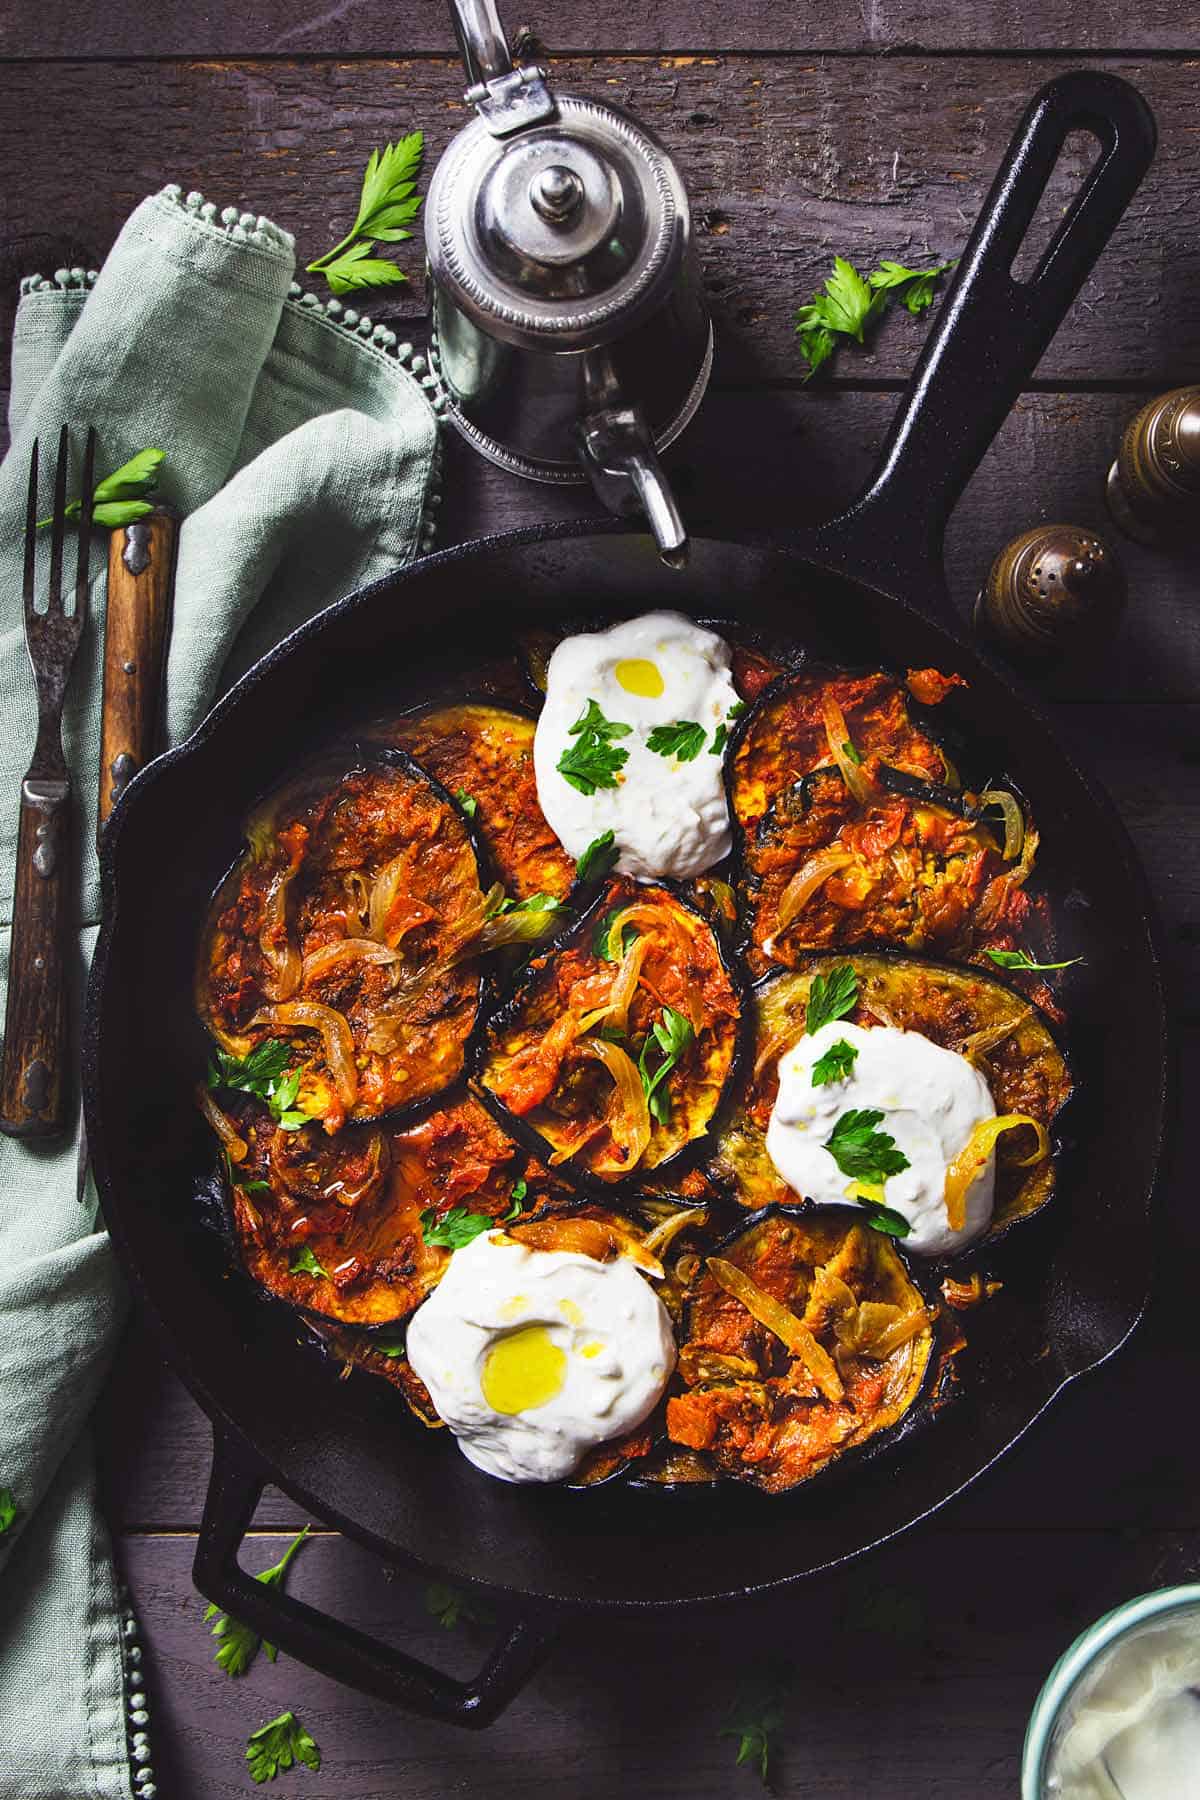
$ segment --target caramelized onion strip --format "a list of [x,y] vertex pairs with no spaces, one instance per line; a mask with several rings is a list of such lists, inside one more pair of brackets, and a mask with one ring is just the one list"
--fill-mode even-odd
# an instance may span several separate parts
[[855,754],[842,708],[827,688],[822,695],[822,713],[829,750],[847,788],[854,799],[862,805],[871,797],[871,786]]
[[616,1105],[607,1122],[612,1136],[627,1151],[619,1166],[623,1170],[631,1170],[637,1166],[650,1142],[651,1125],[646,1096],[638,1069],[624,1049],[604,1039],[590,1038],[579,1043],[577,1050],[601,1062],[613,1080],[616,1092]]
[[829,846],[812,855],[791,878],[780,897],[776,919],[776,931],[783,931],[792,923],[810,899],[834,872],[855,862],[854,854],[843,847]]
[[1037,1134],[1037,1143],[1033,1154],[1015,1163],[1016,1167],[1031,1167],[1049,1155],[1049,1139],[1044,1125],[1029,1115],[1015,1113],[1002,1115],[976,1123],[966,1143],[946,1169],[944,1196],[948,1222],[952,1230],[962,1230],[966,1222],[966,1202],[969,1189],[983,1171],[998,1139],[1004,1132],[1021,1127],[1030,1127]]
[[216,1104],[207,1088],[199,1085],[196,1090],[196,1100],[200,1111],[217,1136],[232,1162],[239,1165],[246,1157],[248,1146],[232,1121]]
[[302,965],[299,949],[288,937],[286,912],[288,888],[297,871],[298,864],[293,861],[273,874],[264,899],[259,936],[259,949],[272,971],[271,992],[275,1000],[287,1000],[299,987],[302,976]]
[[719,1257],[708,1257],[705,1265],[719,1286],[742,1304],[751,1315],[782,1341],[788,1349],[802,1361],[824,1397],[834,1404],[844,1399],[844,1388],[833,1359],[793,1312],[759,1287],[752,1278],[730,1261]]
[[293,1001],[261,1008],[250,1021],[251,1028],[262,1025],[281,1026],[286,1029],[310,1029],[319,1033],[323,1042],[325,1060],[342,1105],[349,1111],[357,1097],[358,1085],[354,1044],[349,1024],[343,1014],[329,1007],[309,1001]]
[[321,979],[331,968],[344,961],[357,960],[373,965],[395,963],[404,960],[400,951],[366,937],[352,937],[338,940],[304,956],[302,967],[302,981],[304,986]]

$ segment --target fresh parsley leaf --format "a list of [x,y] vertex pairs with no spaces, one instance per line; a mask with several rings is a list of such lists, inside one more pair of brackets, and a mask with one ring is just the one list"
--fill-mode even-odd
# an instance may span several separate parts
[[614,839],[614,832],[610,829],[599,835],[588,844],[576,865],[576,877],[580,883],[603,878],[614,866],[619,854]]
[[[662,1083],[696,1036],[690,1019],[667,1005],[648,1034],[640,1054],[638,1066],[650,1115],[660,1123],[666,1123],[670,1115],[670,1097]],[[647,1061],[648,1055],[655,1046],[662,1058],[657,1069],[651,1074]]]
[[310,1123],[309,1115],[295,1107],[302,1073],[298,1069],[291,1072],[281,1080],[270,1085],[267,1094],[267,1103],[272,1116],[282,1129],[289,1131],[296,1130]]
[[273,1084],[284,1075],[291,1055],[290,1046],[282,1040],[267,1039],[254,1047],[245,1058],[235,1058],[218,1049],[208,1074],[209,1089],[227,1088],[266,1099]]
[[494,1617],[489,1609],[480,1602],[471,1599],[461,1591],[447,1584],[433,1583],[426,1587],[425,1602],[427,1612],[440,1623],[445,1630],[454,1629],[461,1622],[489,1625],[494,1624]]
[[8,1531],[12,1525],[19,1510],[11,1487],[3,1486],[0,1490],[0,1535]]
[[293,1255],[288,1271],[293,1274],[304,1273],[316,1277],[329,1279],[328,1273],[319,1263],[310,1245],[306,1244]]
[[723,722],[718,725],[713,735],[713,740],[708,753],[714,755],[720,755],[724,751],[728,736],[728,725]]
[[475,819],[478,807],[478,800],[460,786],[455,792],[454,797],[461,809],[468,818]]
[[439,1221],[433,1208],[422,1211],[420,1221],[425,1244],[453,1249],[464,1247],[485,1231],[494,1227],[496,1222],[490,1215],[473,1212],[463,1206],[454,1206]]
[[836,1080],[842,1080],[848,1077],[858,1056],[858,1049],[844,1039],[839,1039],[829,1047],[813,1066],[811,1074],[811,1082],[814,1087],[828,1084]]
[[503,1224],[511,1222],[520,1215],[527,1192],[527,1181],[523,1178],[514,1183],[511,1195],[510,1206],[500,1217],[498,1223]]
[[407,1358],[406,1342],[398,1339],[392,1340],[378,1340],[372,1339],[369,1346],[378,1353],[391,1360],[402,1360]]
[[884,1119],[884,1111],[875,1109],[850,1109],[839,1117],[824,1147],[829,1150],[842,1173],[854,1179],[878,1184],[910,1167],[909,1159],[896,1148],[893,1136],[875,1129]]
[[619,964],[639,934],[632,923],[625,924],[621,930],[619,943],[612,942],[612,929],[620,914],[627,909],[623,906],[617,906],[608,910],[601,919],[593,936],[593,952],[604,960]]
[[827,976],[818,973],[812,978],[807,1005],[805,1031],[813,1036],[823,1025],[844,1017],[854,1010],[858,1000],[858,983],[856,973],[852,965],[847,963],[834,966]]
[[679,762],[693,761],[703,749],[707,734],[703,726],[694,721],[678,720],[672,724],[653,727],[647,739],[647,748],[654,753],[666,757],[673,757]]
[[[98,483],[93,491],[93,526],[112,528],[130,523],[153,512],[155,506],[145,497],[155,489],[165,453],[158,448],[147,448],[140,451]],[[78,518],[82,510],[81,500],[69,501],[65,509],[66,519]],[[37,521],[37,530],[52,524],[52,517]]]
[[899,1212],[880,1203],[860,1197],[857,1202],[866,1213],[866,1223],[871,1229],[894,1238],[903,1238],[909,1235],[912,1227],[910,1221]]
[[735,720],[745,712],[747,704],[745,700],[739,699],[729,706],[726,716],[727,720]]
[[885,260],[867,278],[871,287],[877,291],[892,290],[903,290],[899,297],[912,316],[917,316],[932,304],[935,282],[957,265],[951,261],[926,270],[914,270],[894,261]]
[[423,202],[414,192],[424,150],[423,133],[418,130],[380,150],[372,150],[364,176],[357,215],[353,227],[338,245],[308,265],[308,272],[323,274],[334,294],[401,283],[408,278],[392,260],[369,255],[376,241],[391,243],[407,240],[414,234],[408,229]]
[[245,1753],[251,1777],[257,1785],[275,1779],[281,1770],[288,1770],[296,1761],[317,1772],[321,1766],[320,1749],[291,1710],[284,1712],[250,1735]]
[[809,303],[798,308],[794,316],[802,356],[808,364],[807,380],[831,357],[841,341],[847,338],[862,345],[867,330],[887,308],[893,297],[898,297],[912,316],[917,316],[932,304],[935,283],[954,263],[947,263],[923,270],[914,270],[892,261],[885,261],[864,279],[851,262],[835,256],[833,272]]
[[564,750],[556,766],[569,784],[588,797],[600,789],[611,789],[617,786],[616,775],[628,760],[628,750],[617,747],[614,740],[630,735],[632,726],[607,719],[594,699],[589,699],[586,708],[568,732],[577,741]]
[[792,1676],[791,1668],[782,1665],[751,1674],[741,1684],[726,1715],[728,1721],[719,1731],[719,1736],[738,1739],[737,1766],[751,1765],[757,1767],[763,1786],[768,1785],[771,1756],[775,1747],[774,1740],[783,1722],[785,1693]]
[[[261,1646],[270,1661],[275,1662],[278,1654],[275,1645],[261,1639],[255,1630],[241,1621],[223,1612],[214,1604],[209,1604],[204,1615],[205,1622],[213,1621],[212,1636],[220,1642],[214,1661],[229,1675],[234,1678],[245,1673]],[[290,1563],[310,1534],[311,1528],[306,1525],[293,1540],[278,1563],[256,1575],[255,1579],[267,1587],[276,1587],[282,1584]]]
[[1014,951],[999,949],[987,948],[986,953],[991,960],[1001,968],[1030,972],[1047,972],[1060,970],[1085,962],[1083,957],[1072,958],[1065,961],[1045,963],[1034,960],[1027,951],[1020,949]]
[[863,759],[862,755],[852,741],[848,740],[841,745],[843,754],[852,765],[861,766]]

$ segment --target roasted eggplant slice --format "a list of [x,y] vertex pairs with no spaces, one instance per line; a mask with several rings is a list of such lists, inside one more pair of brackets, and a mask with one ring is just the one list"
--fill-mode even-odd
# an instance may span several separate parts
[[525,1155],[477,1102],[465,1095],[401,1132],[354,1125],[330,1139],[315,1123],[292,1130],[277,1125],[265,1105],[242,1097],[227,1112],[239,1140],[226,1148],[233,1233],[243,1266],[267,1291],[315,1315],[347,1324],[376,1325],[404,1320],[439,1280],[452,1252],[445,1241],[465,1212],[498,1220],[523,1211],[519,1181]]
[[535,721],[519,712],[477,702],[438,708],[401,721],[394,734],[397,741],[470,812],[501,882],[519,900],[543,893],[564,901],[574,877],[574,866],[542,815],[538,799],[532,756]]
[[[772,965],[794,967],[804,952],[829,946],[880,943],[986,963],[986,950],[1034,946],[1044,960],[1050,946],[1046,904],[1026,891],[1038,837],[1018,797],[1004,789],[964,794],[942,749],[909,718],[908,695],[914,681],[922,695],[940,695],[953,680],[932,671],[911,671],[908,687],[881,673],[859,676],[805,673],[770,690],[737,745],[731,778],[734,810],[742,833],[741,858],[746,960],[756,976]],[[1044,1002],[1049,995],[1040,981],[1035,989]]]
[[740,1029],[740,995],[711,926],[673,890],[615,878],[604,884],[591,911],[548,950],[533,958],[513,997],[487,1025],[476,1079],[480,1091],[506,1127],[529,1143],[535,1155],[584,1182],[612,1184],[664,1167],[705,1136],[734,1070]]
[[405,755],[395,752],[313,771],[272,797],[247,825],[248,850],[218,891],[207,920],[198,979],[199,1013],[227,1054],[240,1059],[270,1040],[290,1045],[292,1070],[300,1070],[298,1109],[334,1132],[347,1120],[363,1121],[415,1105],[445,1090],[459,1076],[480,996],[478,945],[486,914],[472,839],[462,816],[439,787]]
[[[808,955],[797,970],[767,977],[752,992],[753,1042],[737,1104],[707,1168],[711,1179],[747,1207],[797,1201],[766,1154],[766,1131],[778,1089],[777,1067],[780,1056],[802,1035],[812,977],[848,962],[858,978],[858,1005],[849,1018],[866,1028],[883,1023],[920,1033],[945,1048],[957,1050],[974,1062],[988,1083],[998,1114],[1025,1114],[1050,1131],[1072,1088],[1068,1066],[1043,1018],[1029,1002],[1004,983],[978,971],[885,954]],[[1038,1212],[1051,1197],[1056,1179],[1053,1155],[1024,1169],[1017,1164],[1026,1149],[1019,1133],[1002,1136],[996,1147],[995,1213],[984,1242],[993,1240],[1015,1221]]]
[[889,1240],[851,1221],[839,1208],[797,1216],[770,1210],[702,1263],[687,1299],[677,1374],[684,1390],[667,1401],[667,1434],[672,1443],[709,1457],[721,1472],[772,1493],[792,1488],[898,1423],[913,1408],[925,1381],[933,1346],[933,1316]]

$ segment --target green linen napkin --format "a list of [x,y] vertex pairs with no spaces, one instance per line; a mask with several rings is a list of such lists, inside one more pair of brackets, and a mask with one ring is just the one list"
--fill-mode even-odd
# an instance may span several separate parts
[[[133,212],[101,271],[66,270],[24,281],[12,347],[11,449],[0,469],[0,899],[0,983],[6,986],[19,788],[35,736],[36,706],[21,625],[22,528],[32,440],[42,444],[42,513],[50,512],[54,449],[64,419],[75,429],[74,494],[85,426],[98,427],[98,476],[149,445],[166,451],[160,494],[184,514],[167,682],[167,734],[175,742],[201,720],[224,669],[237,669],[325,604],[411,558],[431,541],[439,471],[436,401],[424,361],[389,330],[332,301],[323,305],[294,285],[293,238],[266,220],[167,188]],[[86,1419],[104,1378],[123,1317],[122,1284],[93,1203],[75,1200],[75,1144],[41,1146],[0,1138],[0,1487],[12,1488],[19,1516],[0,1540],[0,1795],[5,1800],[154,1800],[155,1785],[139,1659],[121,1612],[108,1541],[96,1509]],[[105,541],[97,532],[92,551],[91,626],[78,655],[63,731],[78,802],[80,979],[94,940],[99,902],[95,839]]]

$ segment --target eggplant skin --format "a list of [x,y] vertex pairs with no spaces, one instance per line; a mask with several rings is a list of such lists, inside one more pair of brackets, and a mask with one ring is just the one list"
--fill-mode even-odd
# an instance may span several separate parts
[[[833,952],[807,955],[797,969],[768,976],[751,991],[753,1044],[738,1097],[706,1170],[712,1182],[747,1207],[796,1202],[797,1197],[783,1182],[767,1154],[765,1133],[777,1092],[778,1057],[803,1034],[808,994],[813,976],[849,962],[859,979],[859,1004],[851,1019],[867,1028],[883,1022],[920,1033],[944,1047],[970,1054],[989,1084],[998,1113],[1021,1112],[1035,1117],[1050,1133],[1073,1088],[1068,1064],[1046,1021],[1029,1000],[1002,981],[979,971],[891,953]],[[996,1208],[987,1235],[970,1248],[995,1240],[1014,1224],[1037,1213],[1052,1199],[1055,1183],[1055,1155],[1025,1170],[1015,1166],[1023,1148],[1007,1135],[997,1145]]]
[[[471,1086],[507,1130],[527,1145],[533,1156],[587,1193],[600,1194],[668,1169],[675,1173],[697,1157],[735,1077],[740,1059],[743,1009],[741,980],[728,962],[719,935],[676,888],[613,877],[601,884],[590,908],[545,950],[529,960],[510,998],[488,1018],[478,1038]],[[615,1089],[609,1070],[576,1049],[578,1038],[566,1030],[550,1035],[574,1008],[577,1016],[603,1004],[619,968],[595,947],[604,923],[627,908],[636,909],[630,925],[651,942],[620,1046],[636,1065],[651,1027],[669,1005],[688,1015],[697,1031],[662,1084],[670,1105],[666,1121],[652,1120],[650,1141],[637,1166],[624,1167],[604,1122]],[[652,1048],[647,1066],[655,1068],[659,1052]]]
[[[277,1128],[262,1103],[240,1096],[227,1110],[247,1148],[242,1162],[225,1167],[229,1228],[241,1267],[261,1288],[318,1320],[363,1327],[394,1325],[406,1319],[439,1281],[452,1254],[447,1247],[426,1243],[420,1215],[429,1210],[440,1220],[457,1207],[498,1220],[512,1214],[516,1186],[526,1162],[524,1152],[474,1099],[459,1090],[458,1096],[403,1130],[353,1125],[331,1138],[313,1124],[293,1132]],[[532,1195],[517,1203],[523,1216],[533,1209]]]
[[[854,1221],[847,1209],[835,1208],[796,1213],[772,1207],[755,1216],[716,1252],[799,1319],[831,1361],[843,1391],[839,1399],[823,1394],[803,1361],[717,1282],[703,1262],[688,1292],[675,1387],[666,1408],[667,1436],[672,1446],[709,1461],[717,1472],[776,1495],[805,1483],[847,1455],[874,1446],[912,1414],[929,1378],[934,1344],[934,1316],[890,1240]],[[919,1315],[922,1320],[902,1344],[879,1359],[855,1346],[858,1332],[868,1342],[878,1329]],[[702,1464],[688,1479],[703,1479]]]
[[[299,1106],[334,1133],[346,1122],[410,1114],[458,1079],[480,1003],[482,979],[477,961],[451,962],[464,922],[482,909],[479,862],[471,829],[444,789],[401,751],[372,749],[323,758],[275,792],[247,824],[247,850],[213,897],[203,933],[195,993],[200,1017],[225,1051],[240,1057],[269,1038],[289,1040],[302,1078]],[[265,1008],[317,1004],[327,1019],[344,1021],[353,1044],[350,1076],[339,1084],[322,1037],[310,1024],[276,1019],[254,1020]],[[337,956],[340,941],[354,940],[371,954]]]
[[474,803],[473,820],[499,879],[513,896],[523,900],[541,892],[563,902],[574,880],[574,863],[561,846],[540,810],[532,754],[536,720],[521,712],[486,702],[471,701],[433,708],[403,719],[393,728],[393,739],[461,803],[462,797]]

